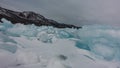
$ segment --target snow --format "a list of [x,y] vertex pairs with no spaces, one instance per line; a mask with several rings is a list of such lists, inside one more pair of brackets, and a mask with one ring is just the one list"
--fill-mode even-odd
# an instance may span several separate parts
[[53,28],[55,27],[44,26],[38,27],[34,25],[13,24],[9,23],[11,22],[4,19],[1,20],[5,23],[0,23],[0,68],[119,68],[120,66],[120,41],[119,43],[120,37],[120,28],[110,27],[112,26],[99,25],[83,26],[83,28],[81,29],[72,29],[67,28],[63,29]]

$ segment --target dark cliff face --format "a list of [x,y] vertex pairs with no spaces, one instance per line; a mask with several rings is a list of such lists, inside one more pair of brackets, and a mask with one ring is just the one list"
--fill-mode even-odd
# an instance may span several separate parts
[[41,15],[34,12],[29,11],[19,12],[14,11],[0,7],[0,20],[2,23],[1,19],[4,18],[10,21],[14,24],[19,23],[27,25],[28,24],[35,24],[37,26],[42,26],[43,25],[48,26],[52,26],[58,28],[77,28],[78,29],[82,27],[80,27],[68,24],[59,23],[53,20],[48,19]]

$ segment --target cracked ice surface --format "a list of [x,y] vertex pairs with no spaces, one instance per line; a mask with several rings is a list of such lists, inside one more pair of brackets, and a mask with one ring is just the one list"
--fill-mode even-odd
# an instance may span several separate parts
[[5,23],[0,23],[0,68],[119,68],[120,60],[120,41],[119,43],[120,37],[120,28],[117,28],[109,26],[103,25],[95,25],[83,26],[83,28],[81,29],[71,29],[67,28],[63,29],[58,29],[53,27],[49,27],[45,26],[37,27],[33,25],[12,24],[8,21],[4,19],[1,20]]

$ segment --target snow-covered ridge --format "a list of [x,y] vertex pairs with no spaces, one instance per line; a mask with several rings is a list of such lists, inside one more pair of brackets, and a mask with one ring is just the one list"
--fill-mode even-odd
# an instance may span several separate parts
[[5,19],[3,19],[1,20],[5,23],[0,23],[0,68],[119,68],[120,56],[120,41],[119,43],[120,37],[120,28],[116,28],[109,26],[97,25],[87,26],[83,26],[83,28],[81,29],[69,29],[71,28],[60,29],[49,26],[50,27],[44,26],[38,27],[34,25],[33,25],[13,24]]

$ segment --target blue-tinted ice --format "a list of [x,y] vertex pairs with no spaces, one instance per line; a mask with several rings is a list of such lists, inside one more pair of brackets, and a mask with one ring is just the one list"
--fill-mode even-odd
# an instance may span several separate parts
[[[32,64],[34,62],[39,62],[39,60],[36,60],[36,58],[40,58],[37,56],[33,58],[33,56],[30,55],[34,55],[32,52],[29,53],[29,49],[31,51],[33,50],[33,52],[36,51],[37,52],[38,51],[38,53],[37,54],[39,54],[39,50],[42,51],[42,49],[43,49],[43,53],[41,51],[40,54],[44,55],[49,54],[49,56],[53,56],[54,54],[59,56],[59,54],[63,55],[63,56],[67,57],[66,61],[68,59],[71,58],[71,57],[68,56],[77,57],[78,58],[78,56],[75,56],[75,52],[78,52],[75,50],[75,52],[74,52],[74,50],[71,49],[71,50],[69,49],[69,46],[79,50],[82,50],[89,52],[91,55],[88,55],[86,54],[86,57],[88,57],[89,59],[95,60],[98,59],[98,60],[103,60],[107,62],[111,62],[111,61],[118,61],[119,62],[120,61],[120,28],[110,26],[105,26],[105,25],[89,25],[89,26],[83,26],[83,28],[82,29],[69,29],[69,28],[65,28],[65,29],[58,29],[58,28],[55,28],[50,26],[41,26],[41,27],[38,27],[34,25],[12,24],[9,21],[7,21],[8,20],[2,19],[2,20],[4,23],[0,23],[0,49],[7,51],[12,53],[17,54],[17,55],[20,54],[19,56],[23,57],[24,58],[24,62]],[[62,40],[67,40],[75,43],[74,45],[71,44],[66,44],[70,42],[59,42],[59,44],[60,46],[52,46],[58,44],[56,43],[59,39]],[[62,64],[56,61],[57,60],[52,58],[53,60],[51,62],[53,62],[54,59],[55,64],[59,65],[60,66],[64,68],[67,68],[67,67],[69,68],[70,66],[64,65],[63,66],[61,65]],[[25,55],[26,53],[24,53],[24,51],[27,52],[27,55],[26,56],[28,55],[30,59],[32,57],[32,59],[35,59],[34,61],[31,60],[31,61],[27,62],[26,57],[22,56]],[[23,40],[19,39],[19,37],[25,38]],[[47,68],[51,68],[51,65],[48,65]],[[47,50],[47,47],[48,49],[52,49],[50,50],[51,51]],[[74,61],[72,58],[71,61]],[[27,39],[26,41],[24,41],[25,39]],[[37,42],[35,40],[39,41],[39,42]],[[51,50],[53,50],[53,54]],[[21,59],[17,59],[21,61]],[[75,61],[75,62],[79,62],[79,61]],[[20,64],[16,64],[16,65],[20,65]],[[32,43],[32,42],[35,42],[35,43]],[[69,51],[72,51],[69,53]],[[51,52],[50,55],[49,52]],[[60,61],[60,62],[63,62],[63,61]],[[42,46],[43,48],[41,48]],[[56,49],[57,47],[58,49]],[[44,51],[46,49],[46,51]],[[64,53],[64,51],[66,52]],[[75,66],[77,68],[77,66]],[[67,47],[68,47],[68,50]],[[48,57],[45,57],[48,58]],[[39,48],[40,47],[40,49]],[[91,56],[92,55],[92,57]]]

